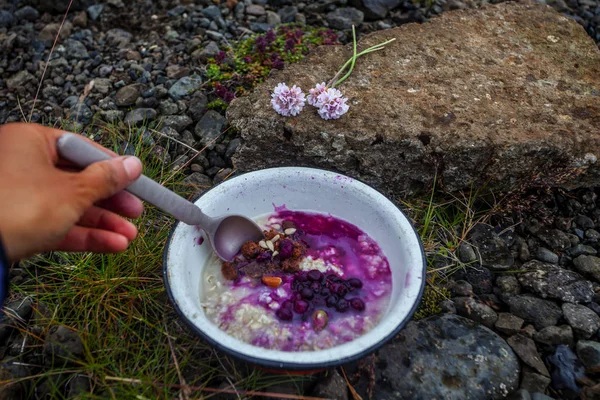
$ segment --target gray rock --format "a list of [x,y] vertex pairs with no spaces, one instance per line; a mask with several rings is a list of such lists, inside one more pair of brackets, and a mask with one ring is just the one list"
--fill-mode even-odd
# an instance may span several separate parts
[[[307,165],[331,168],[366,182],[398,199],[412,193],[429,191],[435,179],[443,181],[444,189],[449,191],[470,190],[473,186],[507,190],[519,185],[538,184],[543,181],[566,187],[594,186],[600,175],[600,163],[593,163],[600,152],[600,142],[595,141],[600,110],[588,106],[597,102],[597,96],[585,91],[574,100],[568,91],[561,91],[530,78],[548,75],[544,81],[565,81],[564,87],[600,87],[600,77],[597,70],[600,60],[597,47],[575,21],[565,21],[563,16],[547,6],[503,2],[473,10],[461,10],[442,14],[426,24],[407,24],[397,28],[373,33],[361,39],[360,48],[396,38],[384,51],[372,53],[360,60],[364,68],[357,67],[343,86],[344,95],[357,101],[347,114],[336,120],[323,121],[316,112],[304,112],[292,119],[279,116],[270,105],[272,89],[280,82],[293,82],[301,87],[310,88],[338,69],[348,58],[352,46],[317,48],[301,61],[274,72],[250,94],[234,100],[227,110],[229,123],[240,130],[244,143],[233,161],[240,171],[287,165]],[[524,85],[523,97],[489,93],[491,101],[483,93],[492,81],[519,82]],[[561,106],[553,109],[553,115],[570,115],[572,119],[539,119],[539,113],[548,103]],[[570,37],[549,45],[547,38],[524,48],[518,44],[529,40],[532,31],[536,31],[539,38]],[[507,47],[498,47],[495,21],[508,24],[502,39],[508,42]],[[571,67],[560,60],[580,61],[579,74],[570,74]],[[462,77],[469,76],[477,69],[480,82],[467,85]],[[421,50],[423,37],[427,37],[427,47],[436,49],[436,55]],[[575,132],[571,140],[566,140],[555,132]],[[499,66],[498,61],[516,58],[520,61]],[[497,124],[502,118],[502,128],[489,129],[490,120]],[[572,169],[578,173],[565,178],[564,171]],[[573,120],[582,125],[576,131],[572,129]],[[430,93],[437,93],[440,97],[432,101]],[[382,131],[374,130],[372,126],[386,126]],[[407,85],[391,85],[390,82],[406,82]],[[419,55],[407,61],[407,54]],[[595,143],[590,146],[581,146],[577,143]],[[540,20],[546,21],[541,28],[538,24]]]
[[551,377],[538,352],[534,341],[520,334],[517,334],[507,339],[507,342],[523,362],[541,374],[547,377]]
[[576,339],[588,339],[600,329],[600,317],[593,311],[582,305],[567,303],[562,304],[562,310],[566,320],[573,329]]
[[78,103],[71,107],[68,112],[68,117],[69,119],[81,124],[86,125],[90,123],[93,117],[93,113],[91,109],[87,105],[83,103]]
[[254,4],[250,4],[252,5],[248,5],[245,9],[246,14],[251,15],[258,16],[262,16],[266,13],[265,9],[262,5]]
[[272,11],[268,11],[266,12],[267,24],[270,25],[277,25],[281,23],[281,20],[280,15]]
[[14,16],[19,20],[23,20],[34,21],[38,19],[40,14],[39,13],[36,9],[30,6],[25,6],[15,11]]
[[14,25],[15,21],[14,15],[10,12],[5,10],[0,10],[0,28],[8,27]]
[[114,123],[118,121],[123,119],[124,115],[125,115],[123,111],[117,110],[105,110],[107,111],[102,111],[100,112],[100,116],[106,121],[112,123]]
[[221,51],[217,43],[211,40],[204,48],[198,49],[193,52],[192,57],[200,62],[206,62],[209,58],[213,58]]
[[212,185],[212,180],[207,176],[197,172],[195,172],[183,179],[182,182],[185,185],[189,185],[194,186],[198,189],[209,189]]
[[520,389],[510,394],[506,399],[507,400],[531,400],[531,397],[528,391],[524,389]]
[[600,372],[600,343],[595,341],[581,340],[577,342],[576,349],[577,355],[586,368],[587,369],[594,373]]
[[584,215],[579,214],[575,217],[574,222],[576,226],[583,230],[592,229],[595,227],[594,221],[590,218]]
[[[5,400],[22,399],[26,398],[26,387],[24,383],[5,383],[0,386],[0,399]],[[25,380],[28,378],[28,375],[23,376],[19,376],[15,371],[14,366],[0,365],[0,381],[9,382],[21,378]]]
[[84,354],[84,349],[82,341],[77,333],[65,326],[54,326],[49,329],[45,342],[43,350],[45,359],[48,365],[53,365],[59,362],[70,361],[74,361],[82,359]]
[[6,80],[6,86],[12,90],[20,88],[30,81],[35,80],[35,77],[26,70],[22,70]]
[[153,121],[157,116],[157,111],[151,108],[139,108],[129,112],[125,117],[124,122],[130,125],[137,125],[142,124],[146,122]]
[[214,148],[214,141],[221,133],[221,131],[226,122],[225,117],[213,110],[208,110],[197,124],[194,131],[195,135],[199,139],[202,146],[206,146],[210,149]]
[[478,223],[469,231],[470,242],[476,247],[480,254],[482,261],[482,266],[486,267],[494,271],[502,271],[510,269],[514,264],[514,258],[505,241],[496,234],[492,226]]
[[294,6],[287,6],[278,10],[278,14],[280,17],[282,23],[287,23],[294,22],[296,16],[298,12],[298,8]]
[[119,48],[123,48],[129,44],[133,38],[132,34],[122,29],[118,28],[107,30],[106,35],[106,39],[109,45],[115,47]]
[[542,329],[534,334],[533,338],[536,342],[544,344],[553,346],[563,344],[571,346],[573,343],[573,331],[570,325],[563,325],[561,326],[550,326]]
[[130,106],[135,104],[138,97],[140,97],[142,90],[141,84],[132,84],[123,87],[118,90],[115,97],[117,106]]
[[600,283],[600,258],[592,256],[581,255],[573,260],[573,263],[578,272],[591,277],[598,283]]
[[531,393],[531,400],[555,400],[554,398],[546,395],[542,393],[536,392],[535,393]]
[[567,234],[560,230],[554,229],[543,228],[535,235],[540,239],[553,250],[563,251],[571,247],[571,242]]
[[600,240],[600,232],[597,231],[593,229],[589,229],[585,231],[585,236],[589,241],[596,242],[599,240]]
[[518,250],[518,254],[519,260],[523,261],[521,262],[526,262],[530,260],[531,256],[527,242],[523,241],[519,246]]
[[164,101],[163,101],[159,104],[158,109],[159,113],[163,115],[171,115],[175,114],[179,112],[179,107],[172,100],[168,99]]
[[517,279],[514,275],[503,275],[496,278],[496,285],[503,293],[508,294],[521,294],[521,287]]
[[88,59],[89,55],[87,50],[84,44],[77,40],[71,39],[67,39],[64,44],[66,48],[68,57],[76,59]]
[[472,321],[452,314],[442,314],[416,322],[410,322],[397,338],[384,346],[378,353],[379,359],[388,366],[384,369],[378,369],[377,374],[386,384],[378,388],[378,398],[398,398],[400,392],[402,398],[445,399],[501,399],[518,387],[520,369],[518,359],[505,341],[492,331]]
[[461,262],[468,264],[477,261],[477,255],[475,251],[472,246],[468,243],[463,241],[459,246],[458,251],[458,256]]
[[510,336],[519,333],[525,321],[521,318],[513,315],[509,313],[499,313],[498,318],[494,326],[495,326],[496,330]]
[[231,140],[228,145],[225,154],[226,159],[231,159],[237,150],[241,143],[241,140],[238,138]]
[[365,12],[365,17],[369,20],[377,20],[382,19],[386,17],[389,11],[397,7],[402,2],[399,0],[354,0],[350,3],[357,7],[359,7]]
[[552,380],[548,377],[531,371],[522,370],[522,378],[520,386],[520,389],[523,389],[533,393],[536,392],[544,393]]
[[229,178],[232,174],[233,169],[228,168],[224,168],[215,174],[215,175],[213,179],[213,184],[217,184],[224,181]]
[[495,311],[490,307],[470,297],[458,297],[453,299],[458,313],[460,315],[480,323],[489,328],[493,327],[498,317]]
[[597,250],[592,247],[593,246],[585,245],[580,243],[568,250],[569,255],[574,258],[583,255],[595,255],[597,254]]
[[187,113],[192,119],[194,122],[198,122],[202,117],[205,111],[206,111],[206,107],[208,102],[207,96],[203,93],[201,91],[197,91],[190,100],[188,108]]
[[202,86],[202,81],[200,76],[194,74],[194,75],[184,77],[179,79],[169,90],[169,96],[174,100],[179,100],[187,96],[190,96]]
[[214,20],[222,16],[222,14],[220,8],[214,5],[205,8],[201,11],[204,16],[213,20]]
[[336,29],[343,30],[347,30],[351,29],[353,24],[357,27],[362,23],[364,19],[364,15],[362,11],[356,9],[351,7],[344,8],[339,8],[334,11],[327,14],[326,18],[331,28]]
[[548,264],[535,260],[522,265],[522,269],[528,271],[517,275],[520,285],[544,298],[557,299],[565,302],[580,303],[588,303],[593,300],[594,291],[591,283],[575,272],[561,268],[553,264]]
[[186,115],[175,115],[173,116],[169,116],[163,119],[163,124],[165,127],[169,127],[174,129],[178,132],[182,132],[182,131],[193,123],[192,119]]
[[48,24],[40,31],[39,38],[41,40],[49,43],[53,42],[56,36],[59,35],[59,40],[63,40],[70,36],[72,28],[72,24],[69,22],[65,22],[65,23],[60,30],[61,26],[59,23],[52,23]]
[[562,310],[554,302],[525,295],[515,295],[506,300],[510,308],[510,312],[515,315],[522,318],[526,321],[532,323],[537,330],[540,330],[549,326],[555,325],[562,316]]
[[456,307],[453,301],[448,299],[441,301],[440,306],[442,312],[456,314],[457,312]]
[[321,398],[340,400],[346,400],[349,398],[347,385],[343,377],[336,370],[332,370],[324,380],[319,381],[311,392],[311,396]]
[[87,11],[89,18],[95,21],[99,18],[104,8],[104,4],[97,4],[91,6],[87,8]]
[[71,399],[71,397],[80,396],[79,399],[83,395],[90,392],[91,386],[89,377],[82,375],[78,374],[74,376],[68,381],[67,388],[67,394]]
[[544,262],[554,264],[558,264],[559,258],[559,256],[555,253],[544,247],[539,247],[536,253],[536,258],[541,261]]
[[110,79],[104,78],[97,78],[95,79],[94,80],[94,90],[102,94],[108,94],[112,89],[112,83]]

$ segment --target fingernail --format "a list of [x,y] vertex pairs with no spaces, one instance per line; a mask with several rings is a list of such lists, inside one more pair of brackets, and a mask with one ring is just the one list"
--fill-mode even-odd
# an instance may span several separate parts
[[123,164],[127,174],[130,179],[136,179],[141,173],[142,168],[142,164],[141,162],[137,157],[129,156],[130,157],[126,157],[123,161]]

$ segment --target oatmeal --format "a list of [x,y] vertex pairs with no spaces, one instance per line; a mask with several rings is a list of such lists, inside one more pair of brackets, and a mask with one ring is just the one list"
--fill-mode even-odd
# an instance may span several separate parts
[[204,297],[202,303],[206,316],[221,329],[239,339],[257,346],[286,351],[307,351],[329,348],[352,340],[366,333],[376,325],[388,306],[391,293],[391,273],[388,261],[377,244],[356,226],[332,216],[287,210],[278,212],[263,219],[265,239],[258,242],[248,242],[242,248],[238,257],[231,263],[223,263],[215,256],[208,261],[202,281]]

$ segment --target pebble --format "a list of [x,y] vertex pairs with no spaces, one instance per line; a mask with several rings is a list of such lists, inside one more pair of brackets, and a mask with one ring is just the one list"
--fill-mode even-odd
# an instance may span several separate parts
[[582,340],[577,342],[576,349],[578,357],[587,369],[594,373],[600,372],[600,343],[596,341]]
[[499,313],[498,318],[494,326],[496,330],[500,332],[510,336],[519,333],[524,323],[523,319],[513,315],[509,313]]
[[471,244],[478,248],[482,263],[482,266],[488,268],[493,271],[505,271],[511,269],[514,264],[514,257],[506,243],[495,231],[493,227],[485,224],[478,223],[470,230],[469,235]]
[[349,400],[348,387],[344,378],[335,370],[329,372],[326,379],[322,380],[316,384],[311,393],[311,396],[319,398],[342,400]]
[[226,122],[226,119],[219,113],[213,110],[208,110],[200,120],[195,127],[194,133],[199,140],[202,146],[206,146],[210,149],[214,148],[214,140],[220,136],[222,129]]
[[50,328],[44,343],[43,351],[46,363],[50,365],[54,365],[65,362],[74,362],[83,358],[84,352],[84,346],[78,334],[70,328],[60,325],[62,326],[54,326]]
[[554,302],[537,298],[529,295],[515,295],[506,300],[510,308],[511,313],[523,319],[527,322],[531,322],[538,331],[546,327],[556,325],[558,321],[562,316],[562,310]]
[[557,264],[559,260],[559,256],[555,253],[546,248],[542,247],[539,247],[536,253],[536,258],[541,261],[554,264]]
[[507,339],[507,342],[523,362],[544,376],[548,377],[551,375],[542,361],[533,340],[520,334],[517,334]]
[[510,294],[521,294],[521,287],[517,279],[514,275],[503,275],[496,278],[496,285],[503,293]]
[[595,225],[592,219],[587,216],[583,215],[579,214],[581,215],[577,215],[574,219],[574,222],[577,227],[583,230],[591,229],[595,227]]
[[489,328],[493,328],[498,316],[492,308],[479,302],[471,297],[458,297],[453,299],[458,314],[464,317],[480,323]]
[[525,368],[522,373],[522,377],[521,381],[520,388],[528,391],[532,393],[538,392],[540,393],[544,393],[551,382],[551,379],[547,376],[531,371],[525,371]]
[[352,25],[358,26],[363,22],[364,18],[364,13],[358,9],[350,7],[340,8],[334,11],[327,14],[326,18],[331,28],[342,30],[348,30],[352,28]]
[[565,319],[573,329],[576,339],[588,339],[600,329],[600,317],[593,311],[582,305],[567,303],[562,304],[562,309]]
[[582,255],[595,255],[597,254],[597,250],[591,246],[582,244],[576,244],[575,246],[568,250],[569,255],[574,258],[579,256]]
[[181,78],[170,88],[168,92],[170,97],[174,100],[179,100],[183,98],[192,95],[196,91],[202,86],[202,80],[200,76],[196,75],[192,75]]
[[125,116],[124,123],[131,125],[138,125],[156,119],[157,115],[156,109],[148,108],[138,108],[131,111]]
[[98,20],[104,8],[104,4],[96,4],[87,8],[87,12],[90,19],[94,21]]
[[40,14],[39,13],[36,9],[30,6],[25,6],[15,11],[14,16],[19,20],[23,20],[34,21],[38,19]]
[[594,278],[596,282],[600,282],[600,258],[593,256],[581,255],[574,259],[573,262],[575,269],[586,276],[590,276]]
[[473,296],[473,288],[471,284],[465,281],[460,280],[455,282],[455,284],[452,289],[454,296]]
[[464,264],[469,264],[474,262],[477,261],[477,256],[473,246],[466,242],[461,242],[458,249],[458,256],[461,262],[466,263]]
[[552,346],[556,345],[563,344],[571,346],[573,343],[573,331],[570,325],[562,325],[560,326],[550,326],[542,329],[534,334],[533,338],[536,342]]

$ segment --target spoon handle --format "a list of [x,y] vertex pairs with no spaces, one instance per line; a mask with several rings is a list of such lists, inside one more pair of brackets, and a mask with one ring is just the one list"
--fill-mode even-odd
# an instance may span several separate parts
[[[197,206],[146,176],[142,174],[136,181],[126,188],[127,191],[155,206],[168,214],[189,225],[199,225],[202,227],[206,227],[210,225],[211,218],[205,215]],[[70,133],[65,133],[57,140],[57,147],[59,155],[63,158],[72,162],[79,167],[84,168],[93,163],[105,160],[110,159],[110,155],[92,144],[88,142],[78,135]]]

